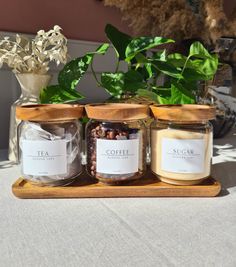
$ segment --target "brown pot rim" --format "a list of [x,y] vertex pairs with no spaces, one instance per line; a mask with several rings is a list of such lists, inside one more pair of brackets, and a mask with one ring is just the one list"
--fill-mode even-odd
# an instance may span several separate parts
[[84,109],[83,105],[77,104],[32,104],[28,105],[16,106],[16,117],[21,120],[28,121],[61,121],[66,120],[77,119],[83,117],[84,113]]
[[145,119],[149,116],[149,106],[147,105],[141,104],[119,103],[91,103],[93,104],[89,104],[85,105],[86,112],[88,117],[92,119],[103,120],[117,121],[121,120],[121,121]]
[[166,105],[160,105],[156,104],[158,105],[151,105],[150,107],[153,115],[156,119],[169,121],[188,122],[192,122],[207,121],[215,119],[216,113],[216,107],[211,105],[191,104]]

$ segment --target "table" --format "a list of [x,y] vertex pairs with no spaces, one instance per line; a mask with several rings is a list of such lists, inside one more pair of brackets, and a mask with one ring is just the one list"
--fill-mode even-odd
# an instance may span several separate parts
[[[228,137],[223,139],[215,140],[213,165],[213,176],[220,180],[223,186],[221,196],[214,198],[156,198],[90,199],[26,200],[18,199],[11,194],[11,185],[20,175],[19,168],[6,161],[0,162],[0,267],[22,266],[26,267],[49,266],[83,266],[106,266],[133,266],[137,267],[162,266],[236,266],[236,134],[232,134]],[[5,155],[0,153],[2,159]]]

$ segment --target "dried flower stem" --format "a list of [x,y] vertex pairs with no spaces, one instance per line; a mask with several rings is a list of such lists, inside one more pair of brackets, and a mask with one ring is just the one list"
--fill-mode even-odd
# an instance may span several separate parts
[[34,39],[30,40],[24,37],[17,34],[14,42],[12,39],[11,41],[9,37],[5,37],[0,40],[0,68],[3,64],[7,64],[15,73],[33,73],[44,74],[48,72],[49,68],[49,63],[54,60],[58,66],[61,63],[66,63],[67,59],[67,40],[61,32],[61,28],[56,25],[55,27],[47,32],[43,30],[38,31]]

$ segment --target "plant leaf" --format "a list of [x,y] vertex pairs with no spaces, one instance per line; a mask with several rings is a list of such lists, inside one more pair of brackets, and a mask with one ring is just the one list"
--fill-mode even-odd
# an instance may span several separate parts
[[152,58],[155,59],[162,61],[166,61],[167,57],[165,48],[163,51],[158,51],[155,53],[154,53]]
[[[192,90],[193,92],[195,88],[189,88],[188,85],[190,84],[184,83],[186,84],[181,84],[181,83],[176,81],[172,81],[172,84],[175,89],[179,91],[184,95],[194,100],[195,98],[193,94],[192,95]],[[171,89],[172,91],[172,86]]]
[[174,84],[172,83],[170,88],[171,96],[165,96],[158,94],[157,99],[159,104],[191,104],[195,103],[195,99],[193,95],[189,96],[191,92],[187,92],[187,95],[185,94],[186,92],[179,84]]
[[169,101],[169,98],[165,98],[158,95],[157,98],[159,104],[171,104],[171,101]]
[[147,63],[145,64],[144,65],[144,66],[148,74],[148,78],[151,78],[153,75],[152,64],[151,63]]
[[105,44],[101,44],[96,50],[97,51],[86,53],[90,55],[95,54],[99,54],[104,55],[106,53],[110,46],[108,43],[103,43]]
[[133,70],[129,70],[131,71],[126,72],[124,78],[124,90],[126,91],[135,92],[139,89],[146,88],[147,86],[147,84],[143,81],[143,77],[141,73],[137,71]]
[[132,81],[141,82],[143,81],[143,77],[142,74],[134,70],[129,70],[129,71],[125,73],[125,79],[128,81]]
[[186,68],[183,73],[184,80],[192,82],[191,81],[209,80],[208,79],[208,77],[204,74],[199,72],[194,69]]
[[103,72],[101,75],[101,81],[102,85],[106,90],[109,94],[117,98],[118,98],[121,96],[124,91],[124,78],[125,76],[123,72],[112,73],[110,72]]
[[125,52],[126,48],[130,42],[131,41],[131,37],[128,35],[122,32],[121,32],[116,28],[110,24],[107,24],[105,28],[105,32],[107,36],[107,37],[111,42],[112,43],[119,58],[119,60],[124,60],[125,58]]
[[44,88],[42,89],[40,93],[40,103],[44,104],[49,103],[56,103],[73,102],[77,101],[84,98],[84,97],[75,90],[69,90],[62,88],[58,85],[51,85]]
[[140,97],[145,97],[155,102],[158,102],[158,95],[154,92],[150,91],[146,89],[141,89],[137,90],[137,95],[142,96]]
[[85,56],[77,58],[71,61],[65,65],[63,69],[59,72],[58,78],[58,82],[61,88],[69,88],[74,89],[75,87],[79,82],[87,70],[92,60],[93,56],[94,55],[86,54]]
[[125,52],[126,58],[125,60],[129,62],[129,61],[139,53],[142,51],[144,51],[150,49],[159,45],[170,43],[174,42],[174,40],[160,37],[137,37],[139,38],[134,38],[128,45]]
[[86,72],[89,66],[92,61],[93,57],[95,54],[99,54],[104,55],[108,49],[110,44],[104,43],[97,48],[96,51],[87,53],[82,57],[77,58],[71,61],[65,65],[63,69],[59,72],[58,78],[58,82],[60,86],[61,87],[74,89],[81,79]]
[[195,56],[196,57],[205,59],[207,58],[211,58],[211,56],[209,52],[207,50],[200,42],[194,42],[190,47],[189,57]]
[[153,86],[151,87],[153,92],[154,92],[160,96],[166,98],[167,98],[171,96],[171,88],[165,87],[159,87]]
[[[185,56],[181,54],[177,53],[172,54],[168,55],[167,62],[175,66],[176,67],[183,67],[185,66],[187,68],[194,68],[193,64],[192,66],[192,61]],[[187,60],[187,64],[186,62]]]
[[193,65],[194,65],[196,70],[200,73],[205,76],[205,80],[209,80],[212,79],[216,72],[218,68],[218,56],[216,55],[214,55],[210,58],[209,58],[202,60],[195,60],[193,61]]
[[153,66],[161,72],[167,75],[178,79],[182,79],[183,77],[181,73],[176,67],[171,64],[167,62],[159,61],[156,60],[151,62]]
[[148,63],[148,59],[141,53],[137,53],[139,54],[135,55],[135,60],[136,58],[137,63],[141,64]]
[[194,97],[189,97],[189,96],[184,93],[186,93],[181,86],[178,86],[177,88],[177,84],[172,84],[171,87],[171,98],[169,100],[170,104],[191,104],[195,103]]

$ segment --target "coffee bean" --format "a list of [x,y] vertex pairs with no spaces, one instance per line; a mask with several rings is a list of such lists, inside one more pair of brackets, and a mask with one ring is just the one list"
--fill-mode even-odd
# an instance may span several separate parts
[[96,161],[92,161],[92,165],[95,166],[96,166]]
[[115,132],[114,131],[110,131],[108,137],[109,135],[109,139],[114,139],[115,137]]
[[[87,169],[90,174],[98,179],[103,182],[108,183],[118,183],[119,181],[123,181],[135,179],[139,178],[142,174],[143,170],[143,166],[140,166],[140,169],[136,173],[118,174],[96,173],[97,164],[97,160],[96,149],[98,139],[109,140],[119,140],[138,139],[140,135],[136,134],[141,130],[134,128],[129,128],[127,124],[121,123],[113,123],[115,122],[109,123],[110,122],[105,123],[93,122],[87,129],[87,145],[88,149],[87,153],[88,159],[88,164]],[[143,141],[143,146],[145,146],[145,141]],[[132,135],[132,138],[128,137]]]

